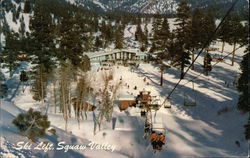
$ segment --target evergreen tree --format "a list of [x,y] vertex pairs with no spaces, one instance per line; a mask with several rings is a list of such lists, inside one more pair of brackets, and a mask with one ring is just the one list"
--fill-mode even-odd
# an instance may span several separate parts
[[60,46],[58,54],[59,61],[60,60],[66,61],[68,58],[74,66],[79,66],[81,62],[81,58],[83,53],[83,43],[81,39],[82,36],[84,36],[80,31],[80,27],[76,22],[75,18],[70,15],[70,13],[66,13],[63,18],[60,27],[60,35],[61,37],[60,42]]
[[156,15],[154,18],[152,31],[153,33],[152,46],[150,50],[151,53],[155,52],[162,49],[162,43],[161,36],[162,38],[161,34],[162,26],[163,21],[162,18]]
[[160,50],[164,51],[165,50],[166,50],[169,45],[170,39],[172,35],[171,34],[169,26],[168,19],[165,18],[163,21],[161,29],[159,33],[158,34],[159,40],[161,41],[158,41],[160,46]]
[[183,79],[184,77],[184,68],[189,66],[190,64],[190,58],[191,60],[189,52],[187,52],[183,51],[183,48],[180,48],[179,45],[178,43],[175,48],[171,48],[175,50],[174,51],[170,53],[174,53],[175,51],[176,55],[174,56],[173,65],[174,66],[178,68],[180,68],[181,72],[180,78]]
[[46,132],[50,125],[50,121],[48,121],[48,117],[46,115],[42,115],[41,112],[35,111],[31,108],[30,108],[27,113],[22,113],[17,116],[12,122],[20,131],[22,134],[26,136],[34,142],[35,142],[37,138],[41,138],[45,136]]
[[145,50],[148,46],[148,33],[149,35],[148,27],[147,26],[149,25],[145,24],[144,28],[143,39],[142,37],[143,43],[143,47],[142,45],[141,51],[145,51]]
[[186,1],[181,1],[178,5],[177,13],[177,17],[175,21],[177,23],[175,24],[177,28],[174,31],[176,39],[181,46],[185,49],[189,49],[188,50],[190,49],[191,25],[191,14],[190,9]]
[[29,44],[27,49],[30,55],[32,55],[32,63],[36,65],[33,70],[33,72],[34,76],[32,77],[35,81],[32,91],[34,92],[34,99],[40,101],[44,102],[44,99],[46,95],[46,87],[49,75],[52,70],[54,66],[55,65],[53,60],[52,60],[55,55],[54,53],[55,49],[54,38],[54,27],[52,24],[52,18],[49,12],[46,11],[46,5],[48,4],[44,4],[42,0],[36,0],[35,5],[34,12],[34,16],[31,18],[30,23],[30,28],[31,32],[28,39],[29,39]]
[[[201,48],[202,46],[202,26],[201,28],[202,24],[202,21],[203,15],[200,10],[201,9],[195,9],[193,15],[192,14],[191,31],[191,38],[190,45],[192,49],[192,61],[194,61],[195,51],[196,50]],[[194,63],[192,66],[192,70],[194,70]]]
[[174,30],[175,36],[175,41],[176,48],[173,48],[174,52],[176,52],[174,60],[175,66],[180,66],[181,71],[181,75],[180,78],[183,79],[184,77],[184,68],[190,64],[189,59],[190,61],[189,53],[190,52],[186,50],[190,50],[191,46],[190,42],[191,40],[191,17],[190,19],[191,14],[189,6],[188,6],[186,1],[181,1],[178,5],[176,23],[177,28],[178,29]]
[[102,40],[98,37],[100,36],[96,36],[94,45],[95,49],[96,50],[100,50],[98,49],[103,47],[103,45]]
[[244,32],[244,28],[242,24],[241,23],[239,16],[235,16],[237,15],[233,16],[229,19],[229,27],[230,29],[228,33],[229,35],[229,41],[228,39],[229,44],[233,45],[232,63],[231,65],[234,66],[234,61],[235,56],[236,44],[241,42],[241,38],[243,37]]
[[17,8],[16,19],[19,19],[21,10],[21,5]]
[[101,32],[101,36],[104,42],[104,48],[106,48],[110,43],[111,45],[111,43],[114,38],[114,32],[115,28],[114,30],[113,27],[109,21],[107,25],[105,21],[102,21],[101,28],[100,27]]
[[24,18],[23,15],[20,19],[20,24],[19,33],[20,33],[22,38],[26,37],[25,36],[26,31],[25,27]]
[[222,24],[219,30],[218,31],[218,38],[222,41],[222,45],[221,56],[224,52],[225,43],[228,42],[230,37],[229,38],[230,26],[229,28],[230,24],[229,23],[230,19],[230,15],[229,15]]
[[210,44],[216,37],[214,35],[213,39],[210,40],[210,43],[207,43],[209,39],[213,34],[215,31],[216,27],[215,22],[215,17],[210,10],[206,12],[205,11],[204,17],[202,19],[202,26],[201,24],[202,31],[201,35],[202,39],[202,45],[203,47],[206,43],[207,44],[206,46],[207,48]]
[[3,67],[7,67],[9,70],[10,77],[14,76],[13,75],[13,71],[18,67],[18,62],[17,64],[18,58],[18,54],[21,49],[20,42],[18,35],[18,34],[11,31],[6,34],[6,42],[4,50],[4,52],[3,52],[5,56],[4,57],[4,62]]
[[34,81],[34,83],[32,87],[31,91],[33,94],[33,99],[37,101],[41,101],[42,103],[42,107],[44,104],[44,99],[46,98],[47,92],[47,81],[49,77],[49,75],[46,71],[45,65],[44,64],[40,64],[36,66],[34,71],[32,73],[32,78]]
[[14,9],[12,13],[12,21],[17,24],[17,13],[15,9]]
[[122,49],[123,47],[123,42],[124,32],[123,34],[124,30],[123,31],[122,26],[118,26],[118,28],[116,32],[115,41],[115,48],[118,49]]
[[141,23],[138,22],[137,25],[135,33],[135,40],[141,42],[143,37],[143,33],[141,27]]
[[[245,33],[242,36],[242,42],[241,44],[246,46],[245,54],[243,57],[243,59],[240,66],[242,72],[238,81],[238,83],[237,88],[240,93],[238,100],[238,104],[237,105],[239,110],[243,112],[244,113],[250,113],[250,106],[249,102],[250,94],[249,96],[250,80],[250,75],[249,70],[250,64],[249,57],[250,59],[249,46],[249,22],[248,20],[244,27],[244,29]],[[247,123],[244,127],[245,127],[245,137],[248,141],[250,138],[250,118],[248,118],[248,122]]]
[[30,13],[31,11],[31,5],[29,0],[26,0],[24,6],[24,13]]
[[249,48],[249,44],[248,44],[246,49],[245,52],[246,53],[243,57],[243,59],[241,63],[241,70],[242,72],[240,77],[238,81],[238,85],[237,87],[240,94],[238,101],[238,109],[246,113],[246,112],[250,112],[250,106],[249,101],[250,95],[249,91],[250,85],[249,86],[250,76],[249,69],[250,63],[249,59],[250,57]]
[[47,73],[48,72],[52,69],[54,64],[52,59],[51,59],[55,54],[55,48],[54,37],[55,39],[54,32],[54,27],[52,23],[52,18],[49,12],[46,11],[46,5],[42,3],[44,2],[41,0],[37,0],[35,4],[34,12],[34,16],[31,18],[30,22],[30,26],[29,26],[31,31],[30,36],[30,43],[29,48],[30,46],[30,54],[34,55],[34,57],[32,61],[34,64],[42,64],[46,65],[45,69]]

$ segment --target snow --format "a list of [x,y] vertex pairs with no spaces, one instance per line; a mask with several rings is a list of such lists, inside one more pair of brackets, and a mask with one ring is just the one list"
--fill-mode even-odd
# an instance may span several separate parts
[[[208,76],[201,75],[195,82],[195,89],[197,93],[197,107],[191,108],[187,108],[183,107],[183,94],[184,90],[188,95],[191,91],[192,83],[185,85],[186,80],[181,82],[181,84],[174,93],[172,97],[172,109],[167,109],[161,108],[155,113],[153,112],[154,117],[153,126],[163,127],[166,134],[167,149],[154,155],[157,157],[177,157],[188,156],[192,157],[211,156],[221,156],[225,157],[232,156],[247,156],[247,143],[244,139],[243,130],[243,126],[247,116],[240,114],[236,108],[238,93],[234,86],[227,87],[223,84],[225,80],[232,83],[235,75],[239,73],[239,65],[232,67],[228,64],[230,59],[226,59],[225,63],[219,63]],[[73,151],[81,154],[87,157],[93,157],[101,153],[105,157],[111,156],[118,157],[154,157],[148,140],[143,139],[143,133],[144,119],[140,117],[140,110],[136,108],[131,108],[121,113],[117,107],[115,107],[112,123],[104,122],[99,132],[95,136],[93,133],[93,113],[89,111],[87,120],[81,121],[80,130],[73,114],[69,121],[68,133],[64,131],[64,122],[62,118],[62,114],[53,112],[53,107],[51,107],[48,114],[53,128],[56,128],[58,137],[62,140],[70,140],[67,142],[77,144],[69,139],[77,140],[77,143],[87,142],[91,141],[99,143],[107,143],[115,146],[115,152],[99,150]],[[178,80],[179,71],[173,67],[164,74],[164,87],[159,86],[159,69],[153,65],[149,64],[140,64],[139,68],[132,72],[129,67],[113,67],[114,71],[114,80],[118,81],[122,75],[123,84],[127,83],[131,87],[128,89],[125,85],[120,91],[121,94],[132,93],[135,95],[140,91],[144,89],[150,91],[154,95],[159,96],[161,102],[165,99],[166,95]],[[32,100],[32,96],[29,86],[23,94],[20,90],[14,98],[12,103],[4,100],[1,107],[2,117],[1,125],[3,148],[1,153],[27,156],[28,151],[24,150],[18,151],[14,150],[14,144],[18,141],[28,141],[27,139],[19,135],[16,128],[11,124],[11,120],[19,113],[30,108],[39,109],[39,104]],[[201,72],[201,68],[202,58],[196,63],[196,71],[190,71],[186,77],[188,79],[193,77]],[[221,109],[229,106],[229,112],[218,115],[217,112]],[[242,54],[243,48],[238,50],[236,54],[237,60],[239,63]],[[101,73],[96,71],[94,67],[91,72],[96,76],[96,80],[101,77]],[[47,140],[56,143],[53,136],[45,136]],[[230,53],[232,46],[227,45],[225,51]],[[236,146],[235,141],[240,141],[241,147]],[[146,75],[149,86],[143,80]],[[136,90],[132,89],[135,85],[139,88]],[[50,154],[54,155],[56,151],[50,151]],[[217,43],[216,46],[220,47],[222,43]],[[35,149],[29,152],[37,152]],[[95,82],[97,86],[101,84]]]
[[17,19],[17,23],[16,23],[12,21],[13,13],[11,12],[7,12],[5,16],[8,24],[10,26],[10,30],[11,29],[16,32],[18,32],[19,26],[20,25],[18,20]]
[[93,0],[93,4],[94,3],[99,6],[105,11],[107,10],[105,6],[100,2],[96,0]]
[[[40,157],[105,157],[109,158],[112,157],[123,158],[127,157],[146,158],[156,157],[159,158],[171,157],[175,158],[182,157],[234,157],[246,156],[248,148],[247,142],[244,138],[244,130],[243,126],[246,122],[247,116],[240,113],[236,107],[239,95],[236,88],[232,83],[240,72],[239,65],[245,48],[241,48],[236,51],[236,63],[234,67],[230,66],[230,56],[226,58],[224,62],[218,63],[209,74],[208,77],[202,74],[203,57],[199,57],[195,65],[195,71],[190,70],[171,97],[172,109],[166,109],[162,107],[156,112],[152,111],[153,121],[153,126],[157,128],[162,128],[166,137],[166,145],[162,151],[154,154],[151,146],[149,140],[143,138],[144,132],[144,118],[140,117],[140,108],[130,108],[122,112],[115,105],[112,122],[103,122],[100,130],[94,135],[94,125],[93,121],[95,113],[91,112],[87,112],[87,118],[81,121],[79,130],[77,121],[73,112],[68,124],[68,132],[64,130],[64,121],[61,113],[54,113],[54,108],[51,97],[45,99],[49,102],[48,117],[51,122],[51,127],[56,129],[56,136],[48,134],[37,142],[47,141],[55,145],[63,141],[67,144],[74,145],[95,142],[99,144],[107,143],[113,147],[114,151],[110,151],[94,149],[78,150],[68,150],[68,152],[53,150],[47,152],[33,149],[29,150],[25,149],[17,150],[17,143],[21,141],[30,143],[34,146],[36,146],[25,137],[20,135],[17,129],[11,122],[18,114],[26,111],[30,108],[41,110],[40,103],[36,102],[32,99],[31,87],[19,83],[19,74],[22,69],[29,70],[32,66],[30,63],[22,62],[20,67],[15,71],[13,79],[8,77],[8,70],[1,68],[1,72],[4,74],[9,88],[9,96],[5,99],[1,100],[1,115],[0,124],[1,128],[0,133],[1,143],[0,156],[5,157],[29,157],[33,156]],[[180,73],[178,69],[172,68],[164,72],[163,86],[159,86],[160,76],[160,70],[158,66],[153,64],[141,63],[138,68],[132,67],[114,66],[114,82],[119,82],[122,75],[122,86],[118,93],[121,95],[132,95],[136,96],[140,91],[144,90],[151,91],[152,96],[157,96],[162,103],[179,79]],[[95,90],[99,88],[103,85],[100,81],[102,76],[102,71],[97,71],[98,67],[93,67],[90,73],[93,80],[92,85]],[[134,33],[136,29],[136,25],[128,25],[125,30],[124,36],[128,43],[135,47],[134,38]],[[196,97],[197,106],[192,108],[183,107],[183,97],[184,93],[193,99]],[[224,56],[232,51],[231,45],[226,44]],[[174,30],[174,19],[169,19],[170,29]],[[221,49],[222,43],[216,41],[213,47]],[[195,93],[193,93],[192,84],[189,80],[198,76],[194,81]],[[219,114],[217,113],[227,107],[229,112]],[[25,23],[29,20],[29,15],[24,15]],[[14,30],[18,27],[15,23],[10,25]],[[221,53],[217,51],[213,51],[211,56]],[[149,23],[148,27],[149,33],[153,26]],[[52,96],[51,86],[47,96]],[[239,148],[234,141],[239,141],[241,145]],[[12,17],[11,13],[7,13],[7,17]],[[225,86],[225,81],[229,83],[229,87]],[[146,82],[142,81],[146,76]],[[128,51],[133,50],[128,47]],[[137,85],[137,90],[133,89]]]

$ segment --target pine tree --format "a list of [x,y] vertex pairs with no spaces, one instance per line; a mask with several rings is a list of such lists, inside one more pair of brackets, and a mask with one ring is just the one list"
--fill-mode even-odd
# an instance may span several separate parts
[[31,11],[31,5],[29,0],[26,0],[24,6],[24,13],[30,13]]
[[148,46],[148,37],[149,31],[148,30],[148,26],[149,25],[145,24],[144,28],[143,39],[142,37],[143,43],[143,47],[142,45],[141,51],[145,51]]
[[230,18],[230,14],[229,17],[225,19],[225,20],[222,24],[219,30],[218,31],[218,38],[222,41],[222,45],[221,56],[224,52],[225,43],[228,42],[230,37],[229,38],[230,26],[229,28],[230,24],[229,25]]
[[96,36],[94,45],[95,49],[96,50],[100,50],[98,49],[103,47],[103,43],[101,39],[100,40],[99,36]]
[[178,5],[176,23],[177,28],[178,29],[174,30],[176,40],[175,41],[176,48],[174,48],[174,52],[176,52],[175,58],[174,62],[176,66],[180,66],[181,71],[181,75],[180,78],[183,79],[184,77],[184,68],[190,64],[189,59],[190,61],[189,53],[190,52],[186,50],[190,50],[191,46],[190,42],[191,40],[191,17],[190,19],[191,14],[189,6],[188,6],[186,1],[181,1]]
[[4,52],[3,52],[5,56],[4,57],[4,62],[3,67],[7,67],[9,70],[10,77],[14,76],[13,75],[13,71],[18,67],[18,62],[17,64],[18,58],[18,54],[21,49],[20,42],[20,40],[17,33],[14,33],[13,31],[6,33],[6,44],[4,48]]
[[156,15],[154,18],[152,31],[153,33],[152,46],[150,50],[151,53],[155,52],[162,48],[161,32],[162,28],[162,24],[163,22],[162,18]]
[[186,1],[181,1],[178,5],[177,13],[177,17],[175,21],[177,23],[175,24],[177,28],[178,29],[174,30],[174,31],[176,39],[181,46],[185,49],[189,49],[188,50],[190,49],[191,25],[191,14],[190,9]]
[[49,77],[49,75],[47,71],[46,73],[46,69],[44,64],[40,64],[36,66],[35,65],[34,71],[32,73],[32,78],[34,81],[34,83],[32,87],[31,91],[33,94],[33,99],[37,101],[41,101],[42,103],[42,107],[44,104],[44,99],[46,98],[47,92],[47,81]]
[[81,39],[82,33],[80,33],[80,26],[77,24],[75,19],[68,13],[66,13],[63,18],[60,27],[60,35],[61,37],[60,42],[60,46],[59,50],[58,55],[59,60],[66,61],[68,58],[74,66],[79,66],[81,62],[81,58],[83,51],[83,43]]
[[240,95],[238,101],[238,109],[242,111],[243,112],[250,112],[250,106],[249,101],[248,101],[250,97],[249,92],[250,85],[249,84],[250,75],[249,70],[250,63],[249,60],[250,56],[249,49],[249,44],[248,44],[246,49],[245,52],[246,53],[243,57],[243,59],[241,63],[241,67],[240,67],[242,72],[238,81],[238,85],[237,88],[240,93]]
[[101,32],[101,36],[103,40],[104,44],[104,48],[106,48],[110,43],[111,45],[111,43],[114,38],[114,32],[115,28],[114,30],[113,27],[110,22],[109,22],[107,25],[105,21],[102,21],[101,28],[100,27]]
[[20,19],[20,24],[19,33],[20,33],[22,38],[26,37],[25,36],[26,31],[25,27],[24,18],[23,15]]
[[[215,17],[213,13],[212,15],[212,11],[208,10],[210,11],[205,12],[204,17],[202,19],[202,26],[201,24],[202,31],[201,35],[202,39],[202,45],[203,47],[206,43],[207,45],[206,46],[207,48],[210,44],[216,37],[214,35],[213,39],[208,39],[211,37],[212,37],[212,36],[215,31],[216,27],[215,22]],[[207,43],[208,41],[209,40],[211,41],[208,43]]]
[[47,82],[49,78],[49,75],[52,71],[55,65],[53,60],[52,60],[55,55],[54,53],[55,49],[54,36],[54,27],[52,23],[52,18],[49,12],[46,11],[46,5],[48,4],[45,5],[42,0],[38,0],[35,2],[34,15],[30,21],[30,27],[31,33],[30,33],[28,38],[29,40],[29,44],[27,49],[30,55],[32,55],[32,63],[36,65],[33,70],[33,78],[35,82],[33,87],[32,90],[34,93],[34,99],[40,101],[42,101],[42,105],[44,103],[44,99],[46,96],[46,92]]
[[16,19],[19,19],[21,10],[21,5],[17,8]]
[[[203,15],[200,10],[201,9],[195,9],[193,15],[192,14],[191,31],[191,38],[190,45],[192,49],[192,62],[194,61],[195,51],[196,50],[201,48],[202,46],[202,26],[201,28],[202,24],[202,21]],[[192,66],[192,70],[194,70],[194,63]]]
[[231,66],[234,66],[234,61],[235,56],[236,44],[241,42],[241,39],[244,33],[244,28],[242,24],[241,23],[239,16],[232,16],[229,21],[229,25],[230,29],[228,33],[229,34],[229,38],[228,42],[233,45],[232,62]]
[[[241,44],[246,46],[245,54],[243,57],[243,59],[240,66],[241,72],[242,70],[239,80],[238,78],[238,83],[237,88],[240,93],[238,100],[238,104],[237,105],[238,109],[244,113],[248,113],[247,112],[250,114],[250,108],[249,99],[250,97],[249,92],[250,84],[249,86],[250,80],[250,75],[249,70],[250,64],[249,57],[250,59],[249,46],[249,22],[248,20],[246,24],[245,22],[244,31],[245,33],[243,34],[241,38],[242,42]],[[248,118],[248,122],[247,123],[244,127],[245,127],[245,138],[248,140],[250,140],[250,118]]]
[[118,49],[122,49],[123,47],[123,42],[124,32],[123,34],[124,30],[123,31],[122,26],[118,26],[118,28],[116,32],[115,39],[115,48]]
[[34,56],[33,60],[32,60],[34,64],[43,64],[47,66],[45,68],[47,72],[51,70],[52,69],[54,64],[51,58],[55,55],[55,48],[54,37],[55,39],[54,32],[54,27],[52,23],[52,18],[50,14],[46,10],[46,8],[43,3],[42,0],[37,0],[35,4],[34,12],[34,16],[31,18],[30,22],[30,26],[29,26],[31,31],[30,36],[30,46],[29,44],[30,49],[30,53]]
[[143,37],[143,31],[142,33],[141,23],[138,22],[137,25],[135,33],[135,40],[141,42]]
[[37,138],[41,138],[45,136],[46,132],[50,125],[50,121],[48,121],[48,117],[46,115],[42,115],[41,112],[35,111],[31,108],[30,108],[27,113],[22,113],[17,116],[12,122],[20,131],[22,134],[23,135],[27,136],[28,138],[34,142],[35,142]]
[[169,26],[168,20],[166,17],[163,21],[160,32],[159,32],[158,36],[160,39],[161,40],[160,45],[161,48],[159,49],[165,51],[169,45],[170,39],[172,35],[171,34]]

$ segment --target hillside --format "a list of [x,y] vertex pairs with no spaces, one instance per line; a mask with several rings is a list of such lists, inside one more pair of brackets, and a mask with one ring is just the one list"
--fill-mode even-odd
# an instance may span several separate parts
[[[232,84],[239,72],[239,66],[238,64],[233,67],[229,66],[230,58],[226,58],[224,62],[217,64],[209,76],[200,75],[194,82],[196,96],[189,97],[196,97],[197,106],[193,108],[188,108],[183,106],[183,93],[189,94],[193,94],[191,89],[192,83],[186,84],[187,80],[201,74],[201,68],[202,58],[196,64],[196,71],[190,71],[184,80],[174,94],[171,100],[172,109],[166,109],[162,106],[159,111],[153,112],[154,116],[154,124],[162,124],[166,137],[167,144],[163,151],[153,154],[148,140],[143,139],[143,133],[144,119],[140,117],[140,110],[136,108],[130,108],[124,112],[120,112],[116,104],[114,110],[113,119],[124,120],[120,123],[118,122],[112,127],[111,123],[104,123],[100,131],[93,135],[93,115],[91,111],[87,115],[87,120],[82,120],[79,129],[73,113],[70,119],[68,129],[71,134],[64,132],[64,122],[60,113],[54,113],[54,109],[53,105],[49,105],[48,113],[52,126],[57,132],[57,136],[46,136],[45,140],[55,144],[61,140],[71,144],[87,143],[85,140],[92,141],[99,143],[107,143],[115,146],[115,152],[106,152],[95,150],[88,150],[84,151],[70,150],[67,153],[69,157],[95,157],[95,155],[101,155],[104,157],[137,157],[141,158],[160,157],[207,156],[212,157],[247,156],[247,142],[244,138],[243,133],[243,126],[247,117],[246,115],[242,115],[236,108],[238,93],[236,89]],[[22,85],[15,92],[18,85],[18,71],[16,71],[15,77],[11,79],[6,76],[6,82],[14,89],[10,89],[8,98],[2,102],[1,111],[3,115],[1,115],[2,146],[1,153],[7,155],[9,154],[22,156],[33,155],[40,157],[45,153],[42,151],[33,150],[29,151],[25,150],[18,151],[14,149],[16,141],[29,141],[25,138],[18,135],[17,129],[10,123],[14,116],[22,111],[31,108],[40,109],[40,104],[32,99],[29,85],[22,93]],[[113,67],[114,71],[114,81],[118,81],[122,75],[123,81],[123,85],[119,91],[120,94],[132,93],[135,94],[144,89],[159,97],[161,103],[177,81],[179,72],[176,68],[169,70],[164,73],[164,87],[159,86],[159,70],[157,66],[149,64],[142,64],[132,72],[129,67]],[[97,72],[98,67],[93,67],[90,74],[99,81],[104,70]],[[241,60],[243,47],[237,51],[237,63]],[[63,153],[59,151],[56,152],[52,151],[47,154],[53,157]],[[228,53],[232,50],[232,46],[227,45],[224,52]],[[93,87],[100,87],[100,82],[94,82]],[[148,85],[142,80],[145,76],[150,84]],[[29,69],[29,64],[22,63],[25,69]],[[220,48],[222,43],[216,43],[214,47]],[[229,83],[228,87],[224,84],[225,80]],[[136,90],[132,89],[135,85],[139,88]],[[240,142],[240,147],[237,146],[236,141]],[[126,88],[125,83],[131,87],[132,88]],[[134,33],[134,28],[129,31]],[[133,36],[127,34],[128,38]],[[64,154],[59,157],[66,157]],[[5,75],[7,71],[3,69]]]
[[[216,1],[203,0],[199,1],[189,0],[189,4],[180,2],[177,17],[171,18],[166,15],[155,15],[155,13],[171,13],[176,12],[178,0],[161,0],[157,1],[135,0],[68,0],[66,4],[64,0],[4,0],[0,2],[3,7],[0,13],[0,146],[0,157],[9,158],[17,157],[54,158],[151,158],[214,157],[249,157],[249,143],[244,125],[248,122],[247,88],[247,50],[249,46],[248,28],[249,22],[241,21],[247,17],[242,17],[238,14],[232,14],[220,25],[221,20],[211,12],[205,10],[212,8],[223,14],[229,7],[232,1],[228,0]],[[34,116],[39,116],[39,113],[25,119],[20,118],[17,122],[21,124],[19,128],[11,122],[19,115],[27,112],[32,108],[45,116],[36,121]],[[235,10],[246,7],[246,0],[240,0]],[[32,136],[43,135],[32,142],[27,135],[30,131]],[[191,15],[189,11],[189,5],[191,10],[195,7],[202,8]],[[45,136],[38,132],[46,127]],[[153,14],[149,15],[138,14],[138,12]],[[162,148],[154,143],[163,143]],[[49,123],[43,123],[48,118]],[[217,26],[221,27],[216,31]]]
[[[119,1],[113,0],[67,0],[71,3],[81,5],[87,8],[102,11],[120,11],[140,13],[146,13],[150,14],[159,13],[175,13],[177,8],[177,4],[178,4],[180,0],[167,0],[169,1],[161,0],[123,0]],[[224,6],[228,6],[233,2],[230,0],[222,0],[218,1],[214,0],[198,0],[200,1],[192,0],[191,0],[186,1],[190,4],[191,8],[202,8],[219,9],[219,12],[225,12],[225,10],[221,8],[222,5],[225,9],[226,7]],[[248,1],[246,0],[240,0],[240,1],[235,10],[239,11],[248,6]]]

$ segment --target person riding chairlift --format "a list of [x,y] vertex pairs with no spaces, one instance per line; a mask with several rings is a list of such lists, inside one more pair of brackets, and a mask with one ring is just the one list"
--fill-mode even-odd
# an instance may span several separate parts
[[160,151],[162,149],[162,145],[165,145],[165,137],[161,132],[159,135],[159,138],[158,145]]
[[166,144],[165,143],[165,137],[162,133],[158,134],[155,133],[155,131],[152,131],[152,134],[150,136],[151,145],[153,146],[153,150],[161,150],[162,149],[162,145]]
[[157,142],[158,134],[155,133],[155,131],[152,131],[152,135],[151,133],[150,138],[151,145],[152,145],[154,150],[157,149]]

